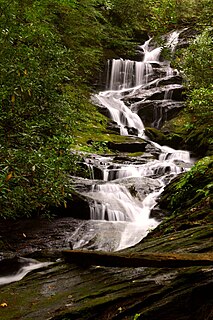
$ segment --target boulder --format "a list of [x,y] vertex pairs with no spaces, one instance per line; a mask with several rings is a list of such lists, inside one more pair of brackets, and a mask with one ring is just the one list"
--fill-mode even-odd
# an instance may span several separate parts
[[136,103],[133,104],[132,109],[133,110],[137,113],[143,122],[145,126],[149,126],[157,128],[161,128],[165,122],[166,121],[171,119],[177,116],[177,115],[184,107],[184,103],[170,100],[148,100],[144,101],[140,101]]

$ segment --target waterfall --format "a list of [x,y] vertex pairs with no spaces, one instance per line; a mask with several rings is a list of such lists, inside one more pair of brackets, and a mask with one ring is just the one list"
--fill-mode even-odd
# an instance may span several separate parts
[[156,62],[159,63],[159,58],[161,53],[162,47],[152,49],[151,50],[149,46],[151,39],[150,39],[144,43],[144,45],[138,47],[144,52],[143,61],[135,61],[119,59],[113,59],[110,64],[110,61],[108,61],[107,80],[107,89],[112,90],[123,90],[123,89],[136,87],[143,84],[147,84],[149,80],[149,76],[153,74],[152,63]]
[[154,61],[154,56],[151,52],[146,54],[150,56],[145,62],[134,61],[119,59],[113,59],[111,63],[112,64],[108,63],[108,77],[107,87],[111,90],[122,90],[128,88],[136,87],[144,83],[144,84],[148,82],[148,78],[152,73],[152,67],[149,61]]
[[[178,71],[172,69],[169,62],[160,60],[162,47],[154,47],[151,38],[138,48],[143,52],[143,61],[135,61],[119,59],[108,60],[107,89],[93,96],[92,100],[94,104],[107,111],[108,116],[120,127],[120,134],[127,136],[133,127],[138,137],[148,140],[150,146],[158,156],[154,157],[146,154],[139,156],[133,163],[117,161],[115,157],[101,157],[97,156],[89,161],[89,166],[91,177],[96,178],[92,167],[97,168],[102,171],[103,180],[93,182],[90,191],[83,192],[90,204],[90,220],[82,224],[70,239],[74,244],[74,248],[82,248],[112,251],[119,250],[137,244],[152,229],[158,225],[160,221],[150,217],[150,213],[163,189],[174,177],[182,172],[189,170],[191,163],[190,154],[186,151],[178,150],[149,141],[144,134],[144,126],[143,122],[137,113],[139,107],[153,100],[155,104],[161,106],[154,108],[155,117],[154,124],[158,127],[165,117],[163,111],[167,101],[172,105],[174,92],[181,89],[181,84],[170,85],[171,79],[178,75]],[[178,41],[179,31],[169,34],[167,45],[173,53]],[[156,91],[157,85],[161,88]]]
[[[155,115],[153,123],[158,129],[166,119],[168,110],[172,110],[175,104],[171,104],[175,92],[181,91],[182,87],[180,84],[170,84],[172,78],[178,75],[178,71],[171,68],[169,60],[164,60],[160,57],[163,47],[153,47],[152,39],[148,39],[143,45],[139,46],[139,49],[143,55],[143,59],[140,61],[135,61],[119,59],[114,59],[107,62],[107,74],[106,91],[100,92],[92,97],[93,102],[106,111],[109,116],[120,128],[120,135],[127,135],[131,132],[136,132],[139,137],[143,137],[144,125],[134,108],[140,105],[147,103],[152,97],[154,93],[153,89],[158,87],[160,85],[160,79],[164,84],[162,93],[164,92],[163,97],[159,99],[155,98],[156,103],[154,113]],[[165,46],[169,48],[173,53],[178,42],[179,35],[182,31],[176,31],[167,35],[167,41]],[[141,101],[135,103],[134,99]],[[161,95],[157,91],[156,94]],[[182,106],[179,102],[179,106],[182,107]],[[170,104],[166,103],[167,100]]]

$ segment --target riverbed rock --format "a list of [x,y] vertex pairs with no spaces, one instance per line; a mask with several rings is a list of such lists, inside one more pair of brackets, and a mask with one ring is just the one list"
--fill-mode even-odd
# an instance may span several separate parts
[[179,134],[172,133],[159,130],[155,128],[148,127],[145,129],[145,133],[152,141],[156,142],[161,145],[166,145],[172,147],[174,147],[174,145],[176,149],[184,149],[184,138]]
[[72,193],[71,198],[65,200],[65,201],[64,205],[50,209],[52,215],[73,217],[77,219],[89,219],[90,217],[90,210],[88,202],[84,195],[83,195],[77,191],[72,190]]

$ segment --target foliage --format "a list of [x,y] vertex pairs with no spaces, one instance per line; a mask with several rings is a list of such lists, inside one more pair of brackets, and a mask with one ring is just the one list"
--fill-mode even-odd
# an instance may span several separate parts
[[213,196],[212,174],[213,174],[213,157],[205,157],[197,162],[187,173],[183,175],[177,183],[175,183],[175,189],[172,193],[170,197],[170,202],[167,206],[172,210],[190,207],[190,205],[198,201],[204,197],[208,197],[212,198]]
[[207,26],[211,26],[212,25],[213,17],[213,5],[211,0],[201,0],[203,1],[194,0],[193,3],[193,10],[194,14],[193,18],[196,22],[198,26],[199,26],[201,30]]
[[189,95],[190,99],[189,103],[188,104],[188,108],[197,120],[198,121],[202,123],[205,119],[207,128],[209,125],[209,130],[210,130],[212,123],[211,117],[213,112],[213,103],[212,105],[213,97],[213,90],[211,89],[200,87],[199,89],[195,89],[191,91]]
[[112,0],[107,2],[108,6],[106,11],[110,17],[110,22],[115,26],[121,27],[126,30],[128,36],[136,34],[139,31],[148,31],[149,34],[154,35],[161,35],[175,28],[191,25],[200,25],[198,26],[210,25],[212,20],[212,4],[211,0],[200,0],[202,1],[194,0],[152,0],[142,1],[132,0]]
[[[105,127],[107,122],[102,115],[97,116],[96,109],[89,101],[90,85],[97,83],[101,64],[110,50],[115,57],[115,52],[124,56],[129,54],[135,46],[137,41],[145,40],[148,34],[162,34],[182,24],[192,23],[200,27],[207,26],[184,54],[183,70],[189,80],[190,94],[189,111],[210,125],[209,116],[212,111],[210,103],[212,94],[210,82],[213,70],[208,66],[212,58],[212,44],[211,35],[212,29],[207,27],[212,20],[211,0],[196,1],[158,0],[137,1],[133,0],[27,0],[0,0],[0,106],[0,193],[1,217],[11,217],[29,215],[33,212],[47,212],[51,206],[65,205],[64,200],[71,195],[67,180],[67,172],[74,173],[77,169],[78,158],[69,151],[73,149],[87,149],[93,152],[108,152],[106,143],[99,141],[100,134],[105,133],[103,141],[111,141],[106,135]],[[87,140],[93,140],[92,145],[86,145]]]
[[[172,29],[187,26],[199,26],[201,27],[211,25],[212,19],[212,0],[200,0],[202,1],[194,0],[165,0],[161,1],[157,0],[148,0],[147,5],[147,24],[151,32],[155,34],[161,34],[169,31]],[[148,9],[150,10],[148,13]]]
[[51,206],[66,206],[65,198],[71,198],[71,187],[69,186],[68,175],[72,167],[72,174],[77,162],[78,158],[70,154],[69,150],[64,150],[64,142],[57,137],[55,137],[49,144],[39,148],[36,150],[14,149],[8,149],[2,160],[1,158],[0,183],[1,194],[0,211],[0,217],[9,218],[28,216],[33,212],[31,211],[41,214],[47,214]]
[[[76,173],[78,158],[69,151],[74,142],[73,133],[79,108],[84,110],[80,116],[84,117],[85,105],[89,106],[85,84],[88,80],[94,61],[98,60],[97,53],[97,37],[92,41],[94,35],[100,34],[101,30],[95,18],[96,13],[90,4],[86,10],[82,1],[80,9],[76,1],[61,0],[13,1],[8,2],[1,0],[0,23],[1,27],[0,40],[0,52],[1,56],[0,67],[0,99],[1,103],[0,124],[0,145],[1,151],[0,166],[1,195],[0,199],[1,217],[27,216],[36,211],[46,213],[51,206],[67,205],[63,200],[70,196],[71,187],[66,187],[68,173]],[[84,17],[87,23],[80,23],[80,17]],[[93,23],[87,19],[93,14]],[[87,25],[93,26],[92,30]],[[81,53],[77,49],[81,47]],[[78,14],[74,20],[76,12]],[[75,86],[80,86],[79,90]],[[71,94],[72,90],[76,94]]]
[[[187,111],[191,116],[191,124],[195,124],[191,129],[202,127],[205,123],[205,128],[202,129],[205,134],[204,140],[208,141],[204,143],[211,145],[213,136],[212,124],[213,104],[213,90],[212,83],[213,71],[212,67],[213,61],[213,48],[212,33],[213,29],[210,27],[206,27],[202,32],[198,34],[196,38],[193,40],[188,48],[183,50],[182,53],[180,65],[187,81],[188,92]],[[190,134],[193,135],[193,132]]]
[[212,82],[213,71],[212,67],[213,61],[213,51],[212,53],[213,43],[212,36],[213,28],[207,27],[192,41],[190,45],[187,49],[183,51],[181,66],[189,84],[190,88],[194,88],[197,89],[201,87],[211,88]]
[[166,0],[158,1],[160,0],[157,0],[153,1],[148,1],[148,5],[150,9],[150,13],[147,17],[147,23],[150,27],[151,31],[156,34],[156,32],[161,34],[165,32],[174,28],[178,21],[178,14],[180,9],[178,4],[176,0],[172,0],[170,1]]

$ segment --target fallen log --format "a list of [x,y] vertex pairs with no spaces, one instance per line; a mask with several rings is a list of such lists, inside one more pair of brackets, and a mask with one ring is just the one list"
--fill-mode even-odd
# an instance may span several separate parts
[[170,268],[188,267],[195,266],[209,266],[213,265],[213,253],[188,253],[184,254],[174,253],[135,253],[137,254],[129,253],[107,252],[99,251],[77,250],[65,250],[61,253],[63,253],[65,260],[70,263],[76,263],[82,265],[97,265],[111,267],[148,267],[163,268],[161,267]]

